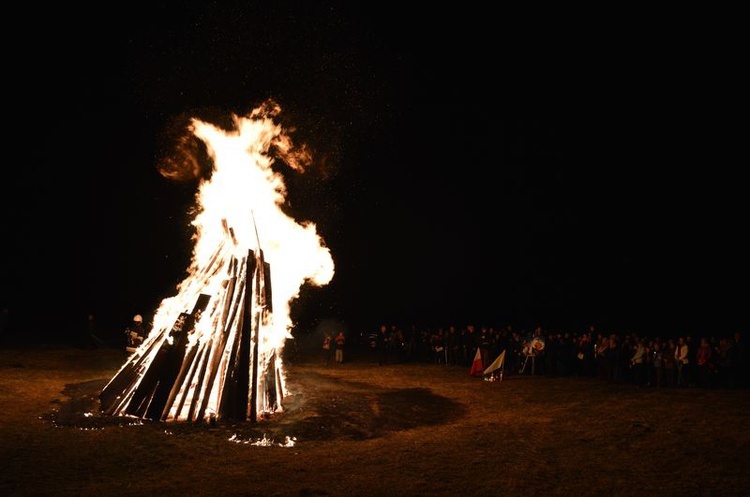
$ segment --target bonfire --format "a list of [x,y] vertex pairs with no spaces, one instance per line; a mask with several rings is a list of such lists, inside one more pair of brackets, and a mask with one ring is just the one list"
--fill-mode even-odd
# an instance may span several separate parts
[[294,144],[288,131],[275,121],[281,107],[269,100],[246,116],[233,115],[230,130],[193,118],[187,128],[189,133],[181,142],[181,161],[171,160],[161,173],[169,177],[184,175],[183,168],[199,172],[196,142],[212,165],[200,181],[196,197],[192,259],[185,278],[177,287],[177,294],[160,302],[147,337],[100,393],[102,413],[113,416],[128,416],[165,421],[217,421],[223,419],[256,421],[282,410],[281,402],[287,390],[281,351],[292,330],[291,307],[305,283],[320,286],[329,283],[335,273],[332,257],[312,221],[298,222],[285,213],[286,191],[283,175],[274,167],[286,167],[301,174],[312,161],[307,149]]

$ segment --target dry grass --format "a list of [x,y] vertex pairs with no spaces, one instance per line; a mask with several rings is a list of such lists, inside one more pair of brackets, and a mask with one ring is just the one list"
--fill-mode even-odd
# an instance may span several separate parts
[[[97,394],[125,360],[124,352],[113,350],[92,351],[62,348],[0,349],[0,454],[3,465],[0,488],[2,496],[140,496],[148,495],[283,496],[430,496],[447,495],[644,496],[742,496],[750,494],[750,408],[748,390],[660,390],[611,385],[599,379],[575,378],[511,377],[497,383],[469,377],[466,369],[429,364],[405,364],[380,367],[366,356],[355,357],[344,365],[323,366],[317,358],[287,365],[289,393],[284,402],[285,410],[269,420],[211,427],[157,422],[128,423],[124,418],[102,418],[97,412]],[[251,444],[263,438],[275,442],[269,446]],[[294,446],[282,446],[287,436],[296,438]]]

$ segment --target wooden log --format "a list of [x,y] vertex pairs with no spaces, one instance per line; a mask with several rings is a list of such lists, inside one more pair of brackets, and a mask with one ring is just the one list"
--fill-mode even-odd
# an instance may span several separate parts
[[[257,403],[258,389],[257,391],[258,375],[259,345],[259,336],[261,321],[261,312],[257,312],[254,317],[251,331],[252,333],[252,360],[251,362],[252,372],[249,379],[250,384],[249,399],[249,418],[251,422],[257,422]],[[255,288],[254,294],[259,305],[263,305],[261,292],[262,288],[262,272],[264,269],[263,250],[259,250],[259,256],[257,261],[253,258],[254,263],[253,269]],[[248,288],[248,298],[251,294],[253,288]],[[247,397],[245,397],[245,405],[247,411]],[[250,254],[252,257],[252,250]]]
[[[264,307],[264,316],[266,320],[268,320],[273,311],[272,287],[271,272],[271,268],[270,264],[264,261],[263,264],[263,285],[264,297],[263,301]],[[267,324],[267,322],[263,324]]]
[[280,405],[284,398],[285,394],[283,382],[281,376],[281,371],[279,367],[275,366],[274,368],[275,372],[275,380],[278,398],[278,405]]

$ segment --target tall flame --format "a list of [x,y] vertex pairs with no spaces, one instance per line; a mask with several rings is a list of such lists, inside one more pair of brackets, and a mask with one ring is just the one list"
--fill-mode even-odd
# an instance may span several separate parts
[[[272,169],[274,162],[271,152],[295,170],[302,172],[311,159],[305,148],[297,149],[286,131],[272,120],[281,110],[274,102],[266,102],[245,117],[232,116],[235,129],[228,132],[208,123],[193,118],[191,127],[193,134],[205,143],[214,166],[210,179],[201,182],[197,195],[198,213],[192,223],[195,228],[193,255],[188,277],[178,287],[179,294],[163,301],[154,318],[154,329],[170,326],[177,315],[193,304],[195,293],[187,290],[198,285],[201,293],[215,294],[223,282],[219,277],[204,281],[194,280],[207,267],[220,244],[227,242],[226,225],[230,226],[236,239],[235,251],[237,255],[246,254],[249,249],[263,249],[266,260],[273,265],[273,321],[270,325],[272,338],[269,346],[282,347],[292,327],[290,307],[306,281],[319,287],[329,283],[334,276],[334,266],[330,251],[324,244],[313,222],[299,223],[282,211],[286,198],[286,188],[283,176]],[[209,323],[201,320],[195,327],[202,334],[214,332]]]

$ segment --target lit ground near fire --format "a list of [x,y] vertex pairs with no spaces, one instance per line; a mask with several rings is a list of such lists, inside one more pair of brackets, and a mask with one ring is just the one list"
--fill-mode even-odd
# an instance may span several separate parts
[[736,496],[750,494],[750,397],[747,390],[673,390],[639,389],[590,378],[509,377],[498,383],[469,377],[467,369],[424,363],[379,366],[363,351],[350,351],[348,363],[324,366],[319,357],[299,357],[287,366],[289,394],[284,399],[284,411],[255,423],[200,425],[139,421],[101,416],[98,411],[98,393],[126,359],[124,351],[39,347],[0,350],[0,457],[3,463],[0,496],[142,496],[146,495],[287,496],[587,495]]

